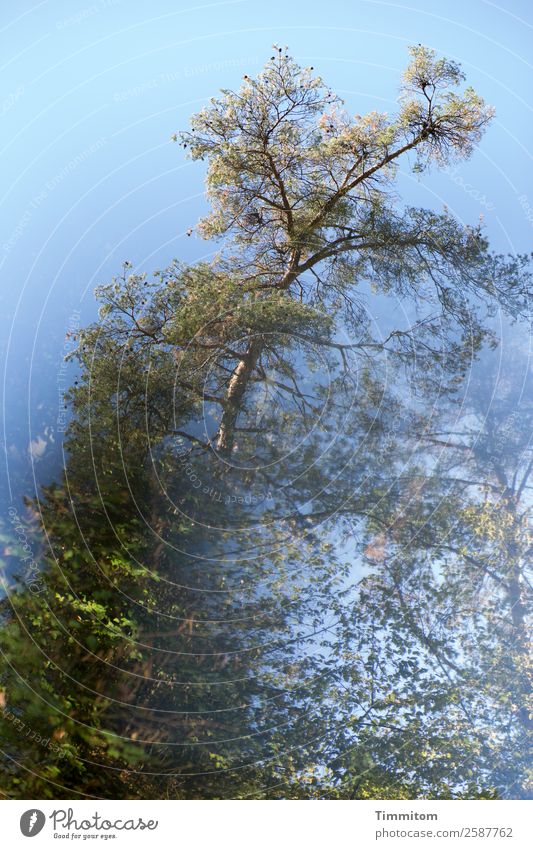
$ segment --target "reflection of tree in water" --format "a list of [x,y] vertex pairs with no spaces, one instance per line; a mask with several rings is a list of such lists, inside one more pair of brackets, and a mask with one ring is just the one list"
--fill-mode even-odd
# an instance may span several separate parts
[[419,778],[450,792],[462,786],[470,794],[475,784],[494,789],[498,795],[523,798],[531,794],[528,736],[531,729],[531,658],[529,629],[531,533],[528,524],[530,514],[531,460],[531,390],[527,356],[508,358],[506,366],[513,378],[496,379],[495,354],[485,353],[474,372],[466,399],[450,397],[412,422],[412,441],[419,443],[396,481],[395,490],[377,504],[363,531],[364,553],[370,572],[361,582],[358,609],[347,617],[337,651],[349,657],[344,684],[351,682],[354,641],[374,653],[370,670],[363,649],[358,662],[368,673],[371,690],[395,705],[387,724],[391,733],[385,740],[370,723],[367,753],[377,746],[379,763],[394,745]]
[[[70,795],[80,783],[88,794],[165,794],[190,796],[291,795],[389,796],[526,793],[523,772],[526,663],[525,610],[510,600],[527,562],[527,537],[500,517],[510,507],[498,488],[503,468],[523,499],[528,487],[528,421],[511,388],[484,413],[485,389],[472,392],[456,417],[453,396],[427,398],[428,415],[366,371],[364,357],[335,360],[329,351],[332,381],[324,388],[322,374],[304,373],[304,353],[292,350],[309,395],[323,400],[319,425],[306,431],[298,452],[289,455],[285,433],[295,434],[296,407],[283,418],[276,407],[260,435],[245,430],[240,437],[246,468],[230,465],[193,440],[152,430],[149,454],[142,415],[135,416],[135,385],[112,412],[105,394],[90,401],[83,385],[75,391],[76,417],[64,486],[49,490],[42,505],[44,522],[56,561],[45,574],[46,593],[14,596],[16,609],[33,640],[12,624],[5,645],[22,680],[10,675],[5,690],[11,712],[18,706],[26,723],[60,745],[61,759],[45,748],[29,747],[38,778],[25,780],[42,794],[43,778],[56,779]],[[489,463],[486,441],[499,423],[506,433]],[[15,759],[27,745],[11,722],[7,729]],[[198,431],[203,418],[197,412],[179,424],[181,433]],[[358,404],[346,390],[346,380],[357,380]],[[152,399],[139,370],[139,389],[149,407]],[[161,422],[163,390],[155,388]],[[254,411],[243,409],[238,421],[244,424]],[[177,400],[169,394],[169,420]],[[250,469],[253,446],[258,467]]]
[[[101,321],[79,334],[81,377],[69,395],[73,410],[64,480],[47,490],[38,506],[49,549],[39,594],[22,587],[3,605],[2,649],[7,661],[3,682],[6,787],[13,796],[311,797],[527,796],[525,744],[529,690],[525,578],[530,542],[525,529],[529,475],[527,407],[511,388],[483,412],[484,391],[468,392],[466,406],[457,401],[468,364],[484,343],[486,310],[498,303],[514,315],[524,310],[529,282],[524,260],[494,257],[479,231],[463,227],[448,215],[393,208],[391,163],[409,149],[418,150],[419,166],[475,143],[490,115],[472,92],[455,99],[436,93],[461,81],[457,67],[417,48],[406,76],[402,110],[395,124],[378,115],[352,122],[334,109],[325,125],[319,114],[330,109],[333,95],[283,55],[274,58],[259,82],[245,85],[239,99],[230,93],[194,118],[188,141],[195,156],[207,156],[213,213],[202,225],[207,236],[227,234],[231,244],[213,264],[174,265],[153,278],[127,273],[100,291]],[[365,305],[373,291],[400,304],[410,321],[376,329]],[[16,724],[17,717],[51,744],[31,742]]]

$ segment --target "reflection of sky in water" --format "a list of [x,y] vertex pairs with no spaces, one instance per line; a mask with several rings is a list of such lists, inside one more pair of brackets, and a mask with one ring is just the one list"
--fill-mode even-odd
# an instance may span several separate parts
[[[58,385],[62,348],[72,315],[80,310],[82,324],[95,316],[92,288],[116,273],[125,257],[146,270],[167,264],[174,255],[186,260],[204,256],[212,247],[184,236],[203,208],[200,165],[184,161],[183,151],[167,141],[175,130],[186,125],[190,113],[223,85],[236,86],[244,72],[254,71],[266,59],[272,38],[285,39],[301,62],[312,60],[354,113],[375,107],[393,111],[399,71],[406,61],[405,43],[421,41],[462,60],[471,83],[496,107],[498,117],[471,161],[418,180],[402,165],[399,188],[406,201],[440,208],[444,203],[461,218],[474,223],[482,213],[497,250],[528,250],[532,226],[527,214],[527,145],[530,135],[530,114],[525,104],[530,88],[524,61],[527,32],[509,13],[484,7],[481,24],[475,3],[454,16],[446,4],[432,5],[431,13],[390,7],[385,27],[379,6],[365,3],[352,18],[342,3],[340,27],[324,28],[320,8],[313,10],[304,27],[298,9],[270,5],[268,22],[258,3],[220,4],[209,9],[209,33],[201,9],[180,9],[168,0],[159,0],[150,16],[137,6],[114,3],[90,6],[60,2],[36,8],[13,24],[4,13],[10,39],[9,64],[3,74],[5,193],[2,204],[2,349],[7,359],[5,403],[5,446],[16,500],[27,486],[31,458],[39,481],[51,477],[61,464],[57,423],[60,404]],[[378,324],[387,323],[389,305],[371,304]],[[328,12],[328,22],[335,20],[335,2]]]
[[[268,3],[268,21],[262,3],[223,3],[209,9],[209,26],[201,9],[182,10],[169,0],[159,0],[148,14],[143,4],[59,2],[40,5],[8,29],[8,65],[2,73],[2,99],[4,179],[2,191],[0,261],[3,318],[0,339],[4,369],[4,430],[1,443],[9,478],[0,485],[1,514],[12,502],[23,513],[22,498],[33,494],[36,485],[58,478],[64,460],[61,448],[65,414],[63,396],[76,367],[62,363],[71,330],[96,318],[93,287],[112,278],[126,258],[145,271],[168,265],[174,255],[187,262],[211,256],[214,246],[185,235],[204,210],[201,163],[191,164],[169,138],[220,86],[237,87],[243,73],[254,73],[268,56],[272,40],[288,43],[297,58],[314,65],[345,99],[350,113],[379,108],[393,112],[399,72],[406,62],[406,44],[423,42],[463,62],[469,81],[497,109],[497,117],[471,161],[418,178],[402,163],[398,189],[405,202],[441,209],[444,204],[462,220],[475,224],[482,214],[495,250],[527,252],[531,247],[533,188],[523,183],[530,170],[531,111],[527,104],[531,89],[531,68],[525,63],[531,33],[512,15],[481,2],[452,6],[441,0],[425,11],[388,6],[386,23],[379,3],[357,4],[357,12],[340,0],[328,3],[327,14],[319,4],[307,11],[304,25],[298,4]],[[529,332],[522,324],[512,325],[497,315],[493,328],[504,344],[482,358],[458,389],[467,408],[474,380],[485,371],[491,377],[482,390],[487,411],[511,381],[518,397],[529,390],[524,382],[529,364]],[[366,302],[376,326],[385,336],[393,324],[405,327],[412,318],[412,307],[369,296]],[[263,423],[277,406],[271,385],[257,388],[255,425]],[[386,541],[377,536],[364,553],[379,562],[386,550]],[[355,559],[353,542],[336,537],[337,557]],[[515,346],[525,354],[517,368],[508,350]],[[428,398],[412,396],[411,403],[423,407]],[[461,424],[479,426],[470,413]],[[518,3],[518,14],[528,16],[527,5]]]

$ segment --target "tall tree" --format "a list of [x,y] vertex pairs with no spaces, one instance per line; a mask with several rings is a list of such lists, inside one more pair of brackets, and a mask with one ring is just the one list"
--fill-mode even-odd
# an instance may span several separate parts
[[344,628],[345,651],[358,642],[374,648],[375,667],[384,677],[375,687],[393,688],[397,711],[394,722],[398,749],[411,765],[419,759],[415,751],[406,758],[416,734],[427,756],[417,762],[416,775],[421,784],[433,763],[433,787],[438,778],[458,789],[474,781],[498,797],[531,798],[530,756],[532,701],[531,656],[531,403],[531,382],[526,352],[504,346],[505,370],[501,375],[500,352],[484,351],[469,380],[467,394],[448,395],[405,419],[408,432],[401,440],[407,461],[393,488],[373,507],[362,533],[363,553],[372,570],[361,583],[357,619],[348,617]]
[[[479,228],[464,227],[448,214],[403,207],[395,200],[394,179],[398,163],[412,152],[416,171],[471,153],[493,113],[471,89],[457,93],[464,79],[458,65],[415,47],[402,84],[399,115],[348,116],[323,82],[277,47],[263,73],[206,105],[181,139],[194,158],[208,159],[207,187],[212,211],[198,227],[203,236],[226,240],[214,262],[170,266],[150,279],[125,264],[122,275],[99,289],[100,319],[80,333],[76,355],[82,372],[70,395],[73,410],[65,478],[39,504],[50,553],[43,572],[43,591],[32,598],[22,586],[5,605],[0,645],[9,662],[2,680],[2,694],[13,716],[27,715],[67,741],[68,763],[22,740],[10,719],[2,727],[13,762],[32,764],[21,792],[55,794],[63,777],[68,798],[74,785],[89,795],[171,795],[179,797],[383,797],[482,795],[500,792],[490,777],[490,757],[470,781],[460,755],[484,751],[479,729],[470,723],[473,706],[488,710],[472,685],[479,658],[492,644],[483,637],[462,668],[456,653],[472,622],[456,613],[451,638],[443,625],[458,594],[454,580],[439,586],[443,549],[435,546],[435,529],[453,526],[454,484],[434,474],[429,448],[411,460],[422,412],[401,397],[408,385],[431,405],[445,380],[450,393],[486,334],[485,313],[498,303],[514,316],[526,310],[529,281],[525,258],[494,256]],[[375,295],[400,299],[412,323],[399,326],[393,316],[380,336],[365,315],[365,300]],[[16,795],[20,771],[8,766],[9,791]],[[437,561],[422,557],[423,539]],[[462,504],[461,522],[474,521]],[[20,651],[32,632],[31,653]],[[447,507],[434,512],[444,493]]]
[[[473,301],[496,295],[515,312],[525,306],[527,287],[521,274],[526,258],[507,261],[491,254],[479,228],[464,227],[450,215],[419,209],[399,209],[396,203],[393,188],[398,162],[410,152],[416,155],[415,171],[470,155],[494,113],[470,87],[457,93],[464,77],[458,65],[421,46],[411,49],[411,60],[403,76],[399,112],[394,118],[378,112],[350,118],[339,99],[310,68],[302,68],[279,46],[256,80],[245,75],[240,92],[224,91],[191,119],[191,130],[178,136],[193,159],[207,159],[207,195],[213,210],[199,223],[199,233],[208,238],[225,238],[224,247],[212,270],[214,280],[221,274],[240,290],[239,333],[229,357],[234,361],[225,382],[217,431],[213,438],[218,451],[230,456],[235,442],[235,426],[241,402],[267,342],[264,333],[272,323],[300,332],[306,321],[305,307],[318,307],[321,313],[341,312],[341,321],[359,336],[363,331],[360,288],[365,280],[374,290],[414,300],[431,334],[435,334],[435,308],[477,337],[481,329],[473,317]],[[227,327],[227,311],[235,324],[233,305],[216,300],[218,324]],[[190,342],[198,347],[206,342],[198,331]],[[404,335],[394,328],[395,340]]]

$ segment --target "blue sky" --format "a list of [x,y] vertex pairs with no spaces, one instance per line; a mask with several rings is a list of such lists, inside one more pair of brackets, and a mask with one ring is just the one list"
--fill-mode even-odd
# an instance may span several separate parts
[[0,193],[0,294],[4,317],[0,333],[6,379],[6,444],[15,460],[48,423],[53,426],[64,334],[79,309],[84,322],[95,316],[93,288],[116,273],[125,258],[146,271],[165,265],[174,257],[190,260],[210,253],[212,246],[184,235],[202,212],[202,167],[185,159],[183,151],[169,140],[174,131],[186,127],[188,117],[221,87],[236,88],[244,73],[255,74],[270,55],[273,41],[286,45],[300,62],[312,65],[345,100],[348,111],[358,114],[375,108],[393,112],[400,73],[407,60],[407,45],[420,42],[462,62],[469,81],[496,109],[497,117],[472,159],[447,173],[416,177],[403,165],[399,188],[406,199],[437,208],[446,203],[461,219],[475,223],[483,213],[493,245],[498,251],[530,251],[533,246],[533,188],[531,178],[533,12],[525,0],[506,0],[502,3],[413,0],[409,3],[335,0],[325,2],[240,0],[218,3],[122,0],[47,0],[37,3],[2,4],[0,27],[3,42],[0,105],[2,163]]

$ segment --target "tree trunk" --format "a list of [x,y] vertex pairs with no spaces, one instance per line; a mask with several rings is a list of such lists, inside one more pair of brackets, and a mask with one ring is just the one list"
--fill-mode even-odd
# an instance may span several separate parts
[[218,432],[216,446],[219,453],[225,457],[230,457],[233,451],[235,442],[235,430],[236,422],[250,377],[257,363],[263,347],[261,336],[255,336],[250,342],[246,352],[235,368],[229,382]]
[[520,569],[516,564],[508,584],[508,597],[510,605],[513,630],[512,648],[520,667],[517,671],[519,692],[524,700],[524,704],[519,705],[518,714],[520,721],[526,730],[533,730],[533,722],[530,716],[528,704],[531,698],[531,680],[529,672],[531,659],[530,646],[526,621],[526,609],[522,599],[522,593]]
[[519,666],[517,673],[518,679],[517,683],[519,692],[523,700],[523,704],[519,705],[518,714],[519,719],[525,729],[529,731],[533,728],[533,723],[530,716],[529,705],[532,691],[530,671],[531,655],[531,648],[527,624],[527,610],[522,598],[523,592],[522,583],[523,571],[520,548],[516,539],[519,529],[515,499],[511,497],[507,500],[506,509],[513,519],[512,529],[513,533],[511,540],[507,544],[507,560],[510,566],[507,585],[507,593],[510,610],[512,626],[512,649]]

